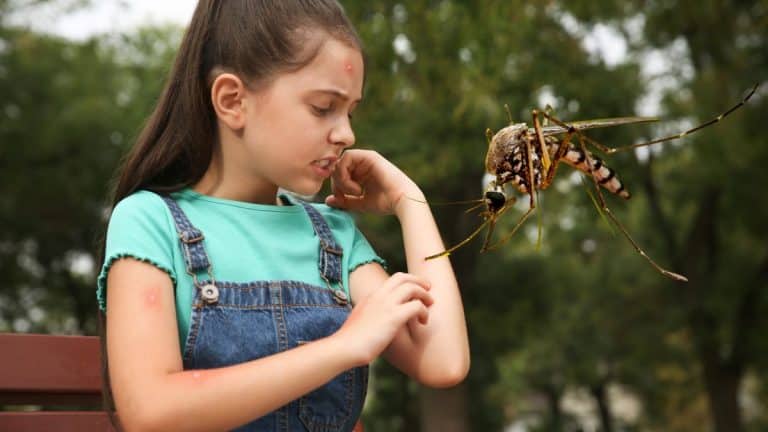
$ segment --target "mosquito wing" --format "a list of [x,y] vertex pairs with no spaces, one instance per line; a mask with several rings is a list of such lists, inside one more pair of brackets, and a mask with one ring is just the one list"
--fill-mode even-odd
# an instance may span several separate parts
[[[607,127],[622,125],[642,123],[647,123],[659,121],[659,118],[655,117],[617,117],[615,118],[607,118],[587,120],[568,122],[562,122],[579,130]],[[567,128],[559,125],[548,125],[541,128],[544,136],[556,135],[567,132]],[[534,128],[529,128],[530,133],[534,133]]]

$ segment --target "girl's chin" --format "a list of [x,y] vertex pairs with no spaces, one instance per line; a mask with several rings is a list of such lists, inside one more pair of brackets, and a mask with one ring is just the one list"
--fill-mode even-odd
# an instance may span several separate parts
[[295,194],[305,197],[311,198],[318,194],[321,190],[324,182],[319,182],[299,184],[283,187],[287,190]]

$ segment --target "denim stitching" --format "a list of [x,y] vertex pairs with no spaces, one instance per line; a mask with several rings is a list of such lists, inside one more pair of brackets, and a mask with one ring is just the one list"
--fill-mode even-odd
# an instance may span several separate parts
[[202,232],[193,226],[177,202],[168,196],[163,196],[162,198],[169,208],[173,217],[180,243],[184,253],[186,267],[188,272],[196,272],[210,267],[210,262],[201,240],[193,243],[187,243],[183,240],[202,236]]
[[[232,290],[229,295],[232,300],[240,302],[239,297],[249,291],[260,289],[269,289],[269,301],[273,304],[261,305],[245,305],[227,304],[205,305],[198,300],[200,291],[196,291],[190,330],[185,346],[183,357],[185,364],[197,365],[196,346],[202,332],[205,310],[212,308],[223,308],[239,310],[263,309],[272,311],[279,351],[284,351],[289,343],[285,313],[286,308],[303,307],[330,309],[350,309],[349,305],[315,303],[329,300],[325,295],[331,295],[330,290],[300,281],[257,281],[245,283],[230,282],[216,283],[219,288],[228,288]],[[343,399],[346,406],[338,407],[334,410],[331,421],[323,421],[310,416],[308,394],[298,400],[298,406],[289,404],[273,412],[278,428],[285,431],[291,430],[289,405],[299,408],[298,418],[310,429],[326,431],[332,428],[339,430],[350,422],[358,393],[367,394],[367,387],[356,391],[357,373],[364,373],[361,381],[366,382],[367,366],[346,371],[340,376],[345,394]],[[318,267],[324,279],[340,283],[342,274],[341,248],[335,241],[326,221],[319,212],[308,204],[302,203],[319,238],[320,248]],[[186,267],[195,271],[208,267],[210,273],[210,263],[202,241],[188,243],[184,241],[203,235],[195,228],[175,201],[168,197],[163,197],[170,209],[178,231]],[[285,303],[282,288],[305,289],[308,293],[324,294],[320,297],[312,295],[305,299],[310,303]],[[303,296],[299,292],[297,300]]]
[[266,310],[271,309],[282,309],[300,307],[311,307],[337,309],[347,309],[347,306],[327,304],[329,305],[321,304],[295,304],[273,305],[248,305],[228,304],[216,303],[215,305],[207,306],[205,307],[213,309],[218,308],[223,308],[245,310],[257,310],[262,309]]
[[279,286],[270,286],[270,293],[273,301],[277,299],[277,304],[273,304],[273,316],[275,319],[277,325],[278,335],[278,352],[281,352],[285,350],[287,346],[287,331],[282,301],[282,288]]
[[311,411],[306,408],[309,404],[308,397],[311,392],[299,399],[299,416],[301,421],[313,432],[317,430],[322,431],[327,430],[328,426],[338,429],[348,422],[351,416],[354,392],[352,387],[354,383],[354,369],[343,371],[347,404],[345,414],[338,422],[330,421],[323,422],[314,420],[310,415]]
[[191,320],[191,328],[185,344],[183,359],[183,364],[190,364],[192,368],[196,363],[194,356],[194,349],[196,345],[198,334],[202,324],[203,318],[202,308],[200,303],[197,303],[197,299],[195,299],[195,306],[194,304]]
[[320,252],[319,269],[326,278],[334,282],[339,282],[341,279],[341,256],[329,252],[328,248],[338,251],[343,253],[343,249],[336,243],[332,233],[327,223],[318,210],[307,203],[301,202],[311,221],[313,228],[319,239],[320,243]]

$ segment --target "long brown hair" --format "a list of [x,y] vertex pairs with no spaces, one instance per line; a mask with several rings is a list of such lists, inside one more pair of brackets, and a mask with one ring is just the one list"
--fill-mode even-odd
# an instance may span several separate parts
[[[115,180],[111,195],[111,207],[141,188],[165,194],[196,183],[208,168],[218,136],[217,122],[210,97],[210,88],[213,72],[221,70],[236,74],[251,87],[267,84],[279,73],[300,69],[311,62],[318,53],[324,38],[311,37],[316,31],[344,42],[362,51],[362,43],[337,0],[200,0],[183,38],[162,95],[134,145],[124,158]],[[102,345],[102,370],[105,407],[112,417],[114,406],[109,379],[106,346],[106,315],[99,310],[99,323]],[[104,261],[104,244],[102,240],[100,262]]]

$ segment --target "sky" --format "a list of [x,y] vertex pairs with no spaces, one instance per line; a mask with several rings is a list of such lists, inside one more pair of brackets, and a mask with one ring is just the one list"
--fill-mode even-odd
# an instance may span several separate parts
[[[11,17],[11,21],[31,26],[35,29],[60,35],[77,40],[84,40],[91,36],[103,33],[119,32],[142,26],[171,23],[181,26],[187,25],[190,20],[197,2],[193,0],[92,0],[89,7],[63,13],[60,7],[39,7],[34,9],[34,13],[17,14]],[[600,57],[608,66],[622,63],[627,57],[627,43],[617,31],[607,26],[599,24],[591,29],[586,29],[569,16],[564,14],[560,19],[566,29],[581,38],[583,46],[591,55]],[[652,79],[646,95],[635,108],[640,115],[658,115],[660,98],[663,89],[675,84]],[[669,68],[669,62],[658,51],[646,53],[641,64],[644,76],[663,75],[663,71]],[[642,19],[631,18],[629,22],[629,31],[639,37],[642,32]],[[544,92],[539,102],[544,105],[548,103],[553,105]],[[402,43],[396,39],[393,43],[394,50],[402,49]],[[67,3],[61,1],[54,4]],[[677,53],[676,58],[682,57]]]
[[20,14],[11,18],[15,21],[29,25],[36,29],[57,34],[78,40],[82,40],[96,34],[127,30],[142,25],[173,23],[180,25],[186,25],[190,20],[196,4],[195,0],[93,0],[91,6],[62,14],[60,10],[48,7],[35,9],[33,14]]

